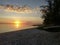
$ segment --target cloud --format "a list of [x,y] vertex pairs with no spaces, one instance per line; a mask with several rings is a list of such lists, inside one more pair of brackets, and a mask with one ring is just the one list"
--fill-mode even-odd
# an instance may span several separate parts
[[26,5],[25,5],[21,7],[17,6],[9,5],[1,6],[0,4],[0,9],[3,8],[5,10],[3,11],[10,12],[21,13],[37,13],[39,11],[40,13],[40,8],[39,7],[35,8],[32,8]]
[[[32,8],[26,5],[19,7],[21,6],[8,5],[0,5],[0,14],[1,14],[0,17],[1,19],[1,17],[6,18],[15,19],[15,18],[12,17],[16,17],[16,19],[18,18],[22,20],[29,21],[30,19],[30,21],[35,23],[32,24],[36,23],[34,24],[42,24],[43,22],[43,18],[42,20],[41,15],[42,13],[40,11],[40,7],[38,7]],[[2,12],[1,10],[2,8],[3,10]],[[12,13],[10,13],[11,11]],[[13,13],[13,12],[14,12],[15,13]],[[3,21],[4,21],[4,20],[3,19]],[[9,21],[10,21],[10,20],[9,19]],[[37,22],[38,22],[39,23],[37,23]]]

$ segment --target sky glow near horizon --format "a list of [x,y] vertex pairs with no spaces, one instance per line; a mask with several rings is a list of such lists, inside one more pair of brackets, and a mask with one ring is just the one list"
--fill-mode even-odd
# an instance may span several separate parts
[[[44,20],[40,17],[42,17],[42,12],[41,14],[40,9],[41,11],[40,6],[46,4],[45,1],[46,0],[41,1],[43,0],[0,0],[0,5],[1,3],[0,8],[0,18],[8,18],[11,20],[12,18],[14,20],[15,19],[28,20],[36,21],[35,20],[38,22],[39,22],[39,20]],[[9,5],[9,7],[6,6]],[[11,7],[12,4],[13,7]],[[1,19],[0,20],[1,23]],[[37,21],[37,20],[38,20],[38,21]]]

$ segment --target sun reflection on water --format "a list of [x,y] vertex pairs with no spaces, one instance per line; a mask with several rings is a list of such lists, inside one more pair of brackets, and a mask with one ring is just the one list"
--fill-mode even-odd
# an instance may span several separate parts
[[21,26],[19,24],[15,24],[15,27],[18,28]]

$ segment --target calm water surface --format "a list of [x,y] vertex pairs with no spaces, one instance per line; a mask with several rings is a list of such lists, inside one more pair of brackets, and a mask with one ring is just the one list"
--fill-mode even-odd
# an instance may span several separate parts
[[13,24],[0,24],[0,33],[8,32],[20,30],[30,28],[34,28],[38,26],[33,26],[25,25]]

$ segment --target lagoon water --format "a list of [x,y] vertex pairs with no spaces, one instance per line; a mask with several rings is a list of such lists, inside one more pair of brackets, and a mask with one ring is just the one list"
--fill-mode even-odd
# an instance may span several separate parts
[[34,28],[38,26],[33,26],[25,25],[13,24],[0,24],[0,33],[2,33],[14,31],[25,29],[32,28]]

